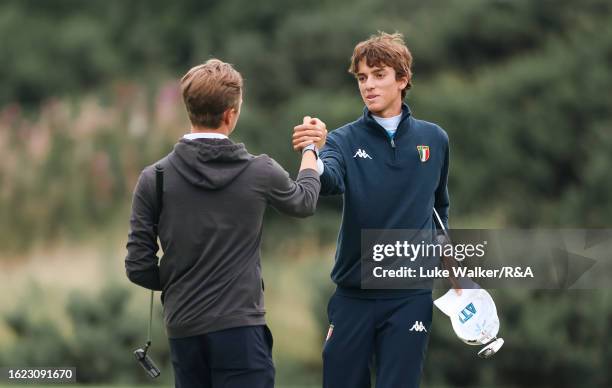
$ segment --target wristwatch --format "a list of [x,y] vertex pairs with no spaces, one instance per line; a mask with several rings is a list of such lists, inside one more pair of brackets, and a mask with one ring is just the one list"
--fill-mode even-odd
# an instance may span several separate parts
[[315,157],[315,159],[319,159],[319,152],[317,146],[314,144],[309,144],[309,145],[303,148],[302,151],[302,155],[307,151],[311,151],[314,153]]

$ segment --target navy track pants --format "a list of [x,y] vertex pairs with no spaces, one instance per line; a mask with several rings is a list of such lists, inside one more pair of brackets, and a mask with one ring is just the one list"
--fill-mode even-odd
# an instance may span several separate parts
[[323,388],[369,388],[371,384],[371,371],[375,369],[376,388],[415,388],[419,386],[431,326],[433,305],[431,291],[419,294],[385,299],[370,299],[350,297],[335,293],[331,298],[328,305],[328,313],[330,327],[323,351]]
[[190,337],[169,339],[172,361],[175,377],[175,387],[182,388],[273,388],[275,371],[272,359],[272,335],[266,325],[233,328]]

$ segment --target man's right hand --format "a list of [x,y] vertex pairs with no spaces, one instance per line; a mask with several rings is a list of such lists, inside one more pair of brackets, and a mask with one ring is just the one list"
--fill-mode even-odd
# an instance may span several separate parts
[[325,145],[327,133],[326,124],[317,118],[312,118],[306,115],[303,119],[303,123],[294,127],[294,131],[292,143],[295,151],[301,152],[303,148],[310,144],[315,144],[319,150]]

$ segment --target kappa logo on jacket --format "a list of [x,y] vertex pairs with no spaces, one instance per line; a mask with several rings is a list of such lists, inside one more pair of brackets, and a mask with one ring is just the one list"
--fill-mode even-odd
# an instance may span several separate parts
[[424,331],[427,332],[427,330],[423,324],[422,321],[415,321],[414,325],[411,327],[410,331],[415,331],[420,332]]
[[358,149],[355,154],[354,157],[355,158],[359,157],[362,158],[366,159],[367,158],[371,159],[373,158],[369,155],[368,155],[366,151],[361,149]]

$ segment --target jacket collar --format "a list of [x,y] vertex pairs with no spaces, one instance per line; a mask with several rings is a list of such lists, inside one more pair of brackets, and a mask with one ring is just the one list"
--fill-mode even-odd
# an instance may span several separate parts
[[[378,122],[372,117],[372,113],[364,106],[363,115],[363,120],[367,127],[377,132],[383,134],[386,138],[387,134],[384,128],[378,124]],[[405,131],[409,126],[409,119],[411,115],[411,111],[409,107],[406,103],[402,103],[401,112],[402,112],[402,116],[398,125],[397,131],[395,136],[397,137],[400,133]],[[406,127],[406,129],[403,128]]]

